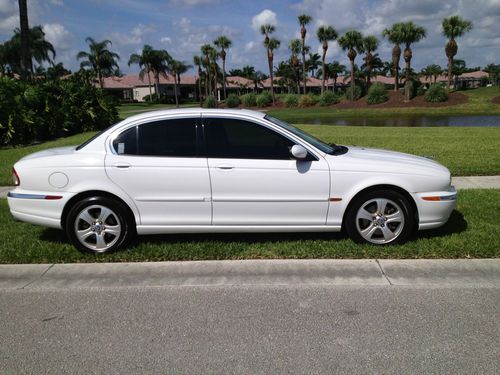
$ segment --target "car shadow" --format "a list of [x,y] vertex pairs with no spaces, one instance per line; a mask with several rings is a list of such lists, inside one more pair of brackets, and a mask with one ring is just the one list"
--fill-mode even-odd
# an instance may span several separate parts
[[[255,243],[318,240],[326,241],[340,240],[348,238],[344,231],[340,232],[320,232],[272,233],[223,233],[183,234],[172,234],[150,235],[139,236],[135,244],[142,243],[156,244],[165,243],[186,243],[195,242],[200,243],[215,242],[230,243],[237,242],[251,244]],[[468,224],[461,212],[454,210],[450,216],[449,221],[442,227],[418,232],[412,240],[424,238],[444,237],[463,232],[467,230]],[[62,230],[47,228],[42,233],[40,237],[41,240],[54,243],[68,244],[69,242],[65,234]]]

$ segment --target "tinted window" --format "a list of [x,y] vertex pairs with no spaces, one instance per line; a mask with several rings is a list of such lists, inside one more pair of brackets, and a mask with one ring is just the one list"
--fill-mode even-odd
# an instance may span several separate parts
[[215,158],[263,159],[290,159],[290,150],[294,143],[290,140],[272,130],[260,125],[250,122],[234,119],[222,119],[210,118],[204,120],[204,125],[208,156]]
[[197,155],[196,144],[196,127],[194,119],[177,119],[173,120],[166,120],[147,123],[127,130],[120,134],[113,143],[114,148],[118,154],[128,154],[146,156],[187,157],[193,157]]

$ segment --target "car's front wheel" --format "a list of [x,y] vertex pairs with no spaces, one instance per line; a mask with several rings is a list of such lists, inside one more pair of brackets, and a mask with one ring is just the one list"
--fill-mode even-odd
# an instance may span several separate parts
[[362,194],[353,201],[346,214],[345,228],[349,236],[355,241],[359,243],[369,243],[378,245],[395,244],[405,243],[415,230],[415,222],[413,210],[407,199],[401,194],[394,191],[380,190],[378,191],[373,191]]
[[79,202],[72,207],[69,212],[66,221],[65,229],[69,239],[76,248],[82,252],[97,253],[104,253],[113,251],[125,245],[132,237],[134,233],[132,223],[125,207],[119,202],[113,199],[105,197],[89,197]]

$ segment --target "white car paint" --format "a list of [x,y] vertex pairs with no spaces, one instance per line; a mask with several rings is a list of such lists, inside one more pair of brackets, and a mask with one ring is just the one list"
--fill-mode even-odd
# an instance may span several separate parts
[[[264,113],[242,110],[177,109],[145,113],[128,118],[105,131],[83,148],[67,147],[41,151],[22,158],[14,167],[22,182],[7,197],[12,216],[20,220],[49,227],[62,228],[61,217],[70,199],[89,191],[102,191],[120,198],[133,212],[138,234],[200,232],[340,231],[348,203],[362,190],[373,186],[388,185],[396,187],[408,193],[418,210],[419,229],[433,228],[445,224],[455,206],[456,191],[451,185],[450,171],[437,162],[421,157],[388,151],[349,147],[349,151],[341,156],[326,154],[301,138],[264,118]],[[129,156],[116,154],[111,143],[125,129],[154,120],[176,118],[207,118],[215,116],[240,119],[250,121],[273,130],[305,148],[317,161],[233,159]],[[427,201],[422,198],[431,196],[443,197],[441,201]],[[58,199],[43,199],[51,196],[61,197]]]

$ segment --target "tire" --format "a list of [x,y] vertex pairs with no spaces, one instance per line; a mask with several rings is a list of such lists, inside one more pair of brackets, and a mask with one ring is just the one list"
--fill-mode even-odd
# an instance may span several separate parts
[[80,251],[86,253],[108,253],[124,247],[135,235],[135,228],[133,219],[124,205],[116,200],[108,197],[90,197],[77,202],[69,211],[65,224],[65,230],[68,237],[72,244]]
[[382,245],[401,244],[407,241],[411,237],[415,230],[415,213],[407,198],[398,192],[387,190],[378,190],[361,194],[353,200],[349,207],[345,217],[345,229],[351,239],[358,243],[368,243],[376,245]]

